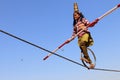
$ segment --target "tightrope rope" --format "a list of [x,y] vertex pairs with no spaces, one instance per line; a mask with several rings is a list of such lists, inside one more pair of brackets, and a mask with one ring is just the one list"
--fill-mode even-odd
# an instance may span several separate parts
[[[75,61],[65,57],[58,54],[54,53],[53,52],[46,49],[37,45],[30,42],[18,37],[7,32],[2,30],[0,30],[0,32],[1,32],[9,36],[19,40],[33,46],[45,51],[53,54],[59,57],[64,59],[73,63],[81,66],[86,68],[86,67],[78,62]],[[95,68],[90,70],[94,70],[104,71],[108,71],[111,72],[109,71],[114,72],[120,72],[120,70],[114,70],[108,69]]]

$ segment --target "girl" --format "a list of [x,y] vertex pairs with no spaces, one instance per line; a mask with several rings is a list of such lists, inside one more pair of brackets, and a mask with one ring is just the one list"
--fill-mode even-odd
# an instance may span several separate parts
[[[73,20],[74,18],[73,23],[73,27],[74,25],[73,29],[73,33],[71,38],[66,41],[66,43],[68,43],[73,40],[75,35],[77,34],[79,35],[77,35],[78,37],[78,44],[80,48],[82,53],[84,54],[84,58],[81,58],[82,61],[83,59],[86,63],[90,64],[90,67],[88,68],[94,68],[94,64],[92,64],[92,62],[89,56],[87,51],[87,47],[91,46],[92,44],[93,46],[93,40],[89,31],[87,27],[92,27],[100,20],[98,19],[97,19],[91,23],[85,18],[84,19],[84,15],[80,12],[79,11],[77,4],[78,3],[74,3],[74,7]],[[78,33],[80,31],[82,30],[82,32],[78,34]]]

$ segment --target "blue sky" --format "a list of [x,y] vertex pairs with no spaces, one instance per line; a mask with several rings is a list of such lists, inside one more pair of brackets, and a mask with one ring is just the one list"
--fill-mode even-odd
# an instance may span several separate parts
[[[87,19],[91,22],[115,6],[119,4],[120,4],[120,0],[103,0],[105,1],[97,0],[43,0],[0,0],[0,29],[1,29],[14,35],[31,42],[49,50],[53,50],[61,44],[67,39],[71,37],[72,31],[73,25],[72,27],[73,19],[73,3],[76,2],[78,3],[80,11],[82,12]],[[0,34],[0,57],[1,55],[0,62],[0,80],[97,80],[120,80],[120,73],[99,71],[89,70],[88,70],[80,66],[60,58],[54,55],[49,58],[49,59],[45,61],[41,60],[49,53],[32,46],[1,33]],[[90,47],[94,52],[97,58],[96,64],[96,68],[103,68],[120,70],[120,62],[119,64],[120,58],[119,59],[120,46],[119,48],[120,42],[120,38],[119,34],[120,26],[119,20],[120,22],[120,9],[117,9],[117,10],[105,17],[97,23],[94,27],[89,29],[91,33],[94,40],[94,45]],[[80,50],[78,47],[77,42],[77,38],[70,43],[66,45],[61,49],[57,51],[57,53],[63,56],[64,56],[81,63],[80,58]]]

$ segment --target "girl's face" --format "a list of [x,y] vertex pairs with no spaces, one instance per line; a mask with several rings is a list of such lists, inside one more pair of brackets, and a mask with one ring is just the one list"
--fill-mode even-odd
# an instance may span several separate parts
[[75,20],[77,20],[81,17],[80,16],[79,14],[75,12],[74,15],[73,15]]

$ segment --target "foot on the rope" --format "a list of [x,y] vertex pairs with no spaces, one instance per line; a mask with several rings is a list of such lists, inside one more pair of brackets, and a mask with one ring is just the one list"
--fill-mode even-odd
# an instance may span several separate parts
[[90,69],[94,69],[95,65],[91,63],[89,67]]
[[82,60],[89,64],[89,69],[94,69],[95,65],[89,60],[85,58],[81,58],[81,60]]

